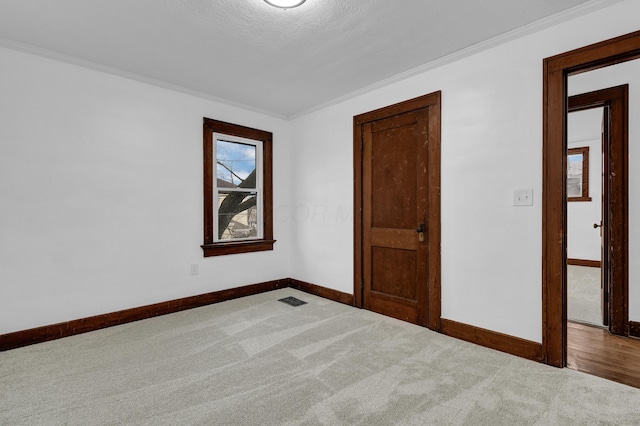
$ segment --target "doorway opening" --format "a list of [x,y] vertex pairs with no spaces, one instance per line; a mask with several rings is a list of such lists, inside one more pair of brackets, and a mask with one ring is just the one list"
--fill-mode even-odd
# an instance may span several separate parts
[[[559,367],[567,366],[567,210],[566,206],[567,188],[567,131],[568,95],[568,77],[574,75],[640,58],[640,31],[545,59],[544,64],[543,199],[543,269],[543,346],[544,358],[548,364]],[[610,244],[607,250],[612,273],[626,274],[628,263],[627,242],[623,226],[609,226]],[[623,184],[614,185],[610,187],[619,189],[611,193],[611,207],[610,214],[615,215],[609,224],[620,224],[620,209],[628,209],[628,188]],[[626,177],[628,168],[628,154],[626,150],[622,155],[611,153],[610,158],[613,167],[620,167],[621,172],[612,171],[609,175],[610,179]],[[618,334],[629,333],[629,322],[614,327],[612,314],[611,330],[621,327]],[[614,300],[617,296],[612,291],[610,297],[612,307],[625,305]],[[610,283],[620,279],[624,282],[629,282],[626,276],[610,277]]]
[[[567,142],[569,146],[567,152],[567,257],[567,316],[568,320],[607,328],[614,335],[629,336],[628,305],[628,146],[628,111],[629,85],[618,86],[568,97]],[[572,170],[592,171],[590,180],[587,173],[582,173],[581,198],[573,198]],[[594,124],[601,129],[596,134],[588,129]],[[585,203],[575,203],[571,200],[588,201]],[[576,143],[583,146],[578,148],[570,146]],[[590,257],[576,261],[575,257]],[[597,257],[598,262],[589,263]],[[591,151],[594,155],[587,155]]]
[[605,131],[609,126],[607,113],[603,107],[595,107],[583,110],[569,110],[567,128],[568,135],[567,168],[567,315],[568,321],[602,328],[608,325],[608,287],[602,277],[603,238],[602,225],[603,193],[602,189],[603,165]]

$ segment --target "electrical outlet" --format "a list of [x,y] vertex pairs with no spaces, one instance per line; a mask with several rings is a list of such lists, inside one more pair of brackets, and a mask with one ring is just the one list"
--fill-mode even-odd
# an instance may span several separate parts
[[194,263],[190,265],[190,271],[191,275],[198,275],[199,273],[199,264],[195,263]]
[[533,189],[522,189],[520,190],[513,190],[513,206],[533,206]]

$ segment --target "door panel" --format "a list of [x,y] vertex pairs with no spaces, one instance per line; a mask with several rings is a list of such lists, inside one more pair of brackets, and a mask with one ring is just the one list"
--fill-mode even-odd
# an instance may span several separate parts
[[416,302],[417,290],[417,276],[416,274],[418,261],[415,250],[398,250],[393,248],[375,247],[372,248],[372,268],[371,291],[390,296],[393,298],[402,298],[412,302]]
[[[417,123],[415,113],[406,114],[412,118],[414,122],[399,128],[385,129],[377,131],[372,130],[371,145],[371,156],[364,159],[371,164],[372,173],[371,203],[372,223],[373,228],[385,228],[410,229],[416,226],[417,172],[418,168],[417,164],[415,127]],[[405,119],[401,115],[399,119]]]
[[363,188],[363,230],[364,308],[415,323],[420,323],[428,316],[427,293],[427,283],[428,245],[424,234],[416,231],[418,226],[425,223],[427,218],[428,144],[429,126],[428,108],[392,116],[363,126],[363,174],[365,184]]

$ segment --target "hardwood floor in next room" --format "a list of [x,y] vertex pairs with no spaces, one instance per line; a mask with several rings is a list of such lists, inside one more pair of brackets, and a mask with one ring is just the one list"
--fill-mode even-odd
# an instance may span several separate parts
[[640,389],[640,339],[616,336],[609,333],[606,329],[584,325],[568,321],[567,332],[567,367],[576,370],[635,387]]

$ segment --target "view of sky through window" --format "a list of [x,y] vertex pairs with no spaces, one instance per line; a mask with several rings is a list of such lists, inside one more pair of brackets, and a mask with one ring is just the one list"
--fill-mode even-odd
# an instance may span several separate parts
[[217,178],[222,179],[235,185],[241,184],[256,168],[256,147],[252,145],[229,141],[217,140],[216,144]]
[[575,176],[582,176],[583,160],[583,154],[572,154],[568,156],[568,175]]

